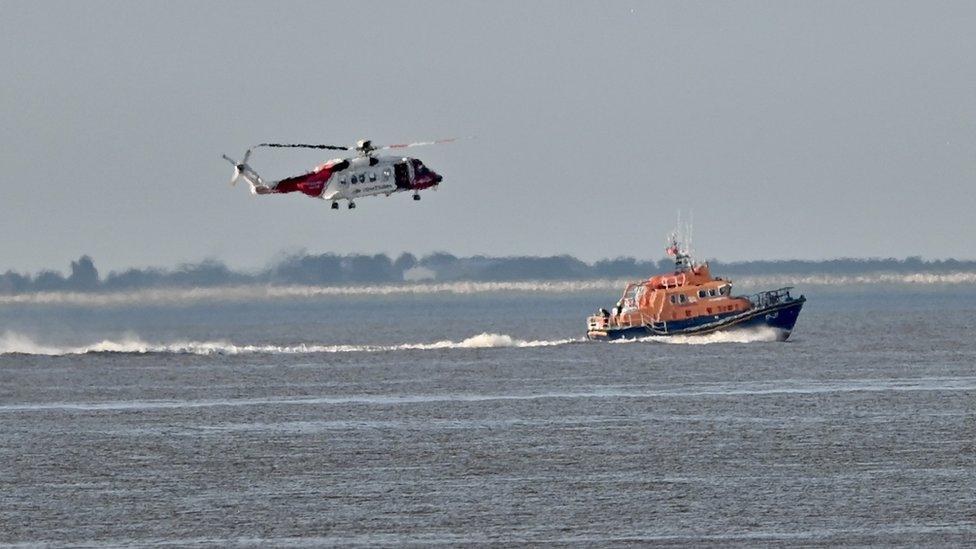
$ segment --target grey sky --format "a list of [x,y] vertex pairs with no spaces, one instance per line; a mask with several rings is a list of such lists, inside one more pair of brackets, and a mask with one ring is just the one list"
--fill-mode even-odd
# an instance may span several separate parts
[[[452,252],[458,254],[571,254],[587,259],[625,255],[658,257],[677,210],[694,211],[696,247],[702,255],[725,259],[860,256],[976,257],[976,2],[515,2],[306,3],[86,2],[1,2],[0,7],[0,162],[4,192],[0,202],[0,269],[64,268],[70,259],[89,252],[102,270],[218,258],[238,267],[261,266],[281,252]],[[384,143],[475,134],[475,140],[414,151],[445,178],[442,189],[416,204],[406,196],[362,200],[356,211],[330,211],[326,203],[298,196],[253,197],[243,188],[227,187],[231,169],[218,155],[239,156],[247,146],[265,139],[346,144],[365,136]],[[258,151],[251,164],[267,179],[301,172],[327,158],[316,151]]]

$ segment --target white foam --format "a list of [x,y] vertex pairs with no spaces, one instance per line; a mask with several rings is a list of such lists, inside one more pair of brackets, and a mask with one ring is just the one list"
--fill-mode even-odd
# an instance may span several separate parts
[[[0,354],[17,354],[55,356],[97,353],[220,355],[263,354],[303,354],[326,353],[387,352],[415,350],[515,348],[547,347],[583,342],[583,339],[527,340],[514,338],[509,335],[484,332],[459,341],[446,340],[424,343],[405,343],[393,345],[363,345],[302,343],[290,345],[256,344],[239,344],[224,340],[199,341],[191,340],[179,340],[168,342],[149,342],[133,334],[117,339],[106,339],[85,345],[63,346],[39,343],[29,336],[15,332],[8,331],[0,335]],[[775,328],[763,328],[722,332],[697,336],[646,337],[646,338],[612,341],[616,344],[639,343],[659,343],[695,345],[719,343],[743,343],[777,341],[779,333]]]
[[893,284],[916,285],[941,285],[976,284],[976,272],[964,272],[930,273],[923,272],[911,273],[893,273],[878,272],[853,275],[815,274],[807,275],[780,275],[776,274],[756,276],[749,276],[736,279],[739,284],[754,287],[762,287],[780,285],[804,285],[839,286]]
[[30,338],[24,335],[13,332],[5,332],[0,337],[0,354],[15,353],[34,355],[53,355],[60,354],[61,348],[39,345]]
[[[416,283],[347,286],[263,285],[258,284],[199,288],[159,288],[124,291],[96,292],[36,292],[0,295],[0,305],[71,305],[76,306],[181,305],[205,302],[243,302],[325,298],[329,297],[450,294],[461,295],[506,292],[551,293],[560,294],[599,291],[616,291],[625,286],[631,279],[595,279],[567,281],[470,282]],[[761,288],[789,285],[802,286],[833,286],[897,284],[931,286],[940,285],[976,284],[976,272],[919,273],[870,273],[859,275],[831,275],[825,274],[797,275],[775,274],[760,276],[744,276],[734,280],[740,287]]]
[[0,305],[70,305],[77,306],[182,305],[203,302],[252,302],[257,301],[302,300],[338,297],[447,294],[462,295],[505,292],[568,293],[590,291],[616,290],[626,284],[626,280],[599,279],[587,281],[465,282],[340,286],[311,286],[293,285],[287,286],[253,285],[226,286],[199,288],[160,288],[125,291],[97,292],[35,292],[16,294],[0,295]]
[[694,335],[653,336],[631,339],[621,339],[612,341],[611,343],[620,344],[645,343],[700,345],[722,343],[747,343],[780,341],[782,332],[775,328],[764,326],[762,327],[715,332],[707,334]]
[[716,332],[702,335],[679,335],[662,338],[657,338],[657,341],[670,344],[698,345],[720,343],[747,343],[780,341],[782,332],[775,328],[764,326],[750,329],[742,329]]
[[0,338],[0,354],[19,354],[57,356],[93,353],[180,354],[207,355],[343,353],[354,352],[385,352],[407,350],[466,349],[520,347],[538,347],[562,345],[582,341],[577,339],[543,340],[525,341],[504,334],[482,333],[460,341],[445,340],[429,343],[407,343],[396,345],[323,345],[319,344],[265,345],[236,344],[226,341],[177,341],[166,343],[151,343],[134,336],[113,340],[105,340],[83,346],[56,346],[39,344],[26,335],[6,331]]

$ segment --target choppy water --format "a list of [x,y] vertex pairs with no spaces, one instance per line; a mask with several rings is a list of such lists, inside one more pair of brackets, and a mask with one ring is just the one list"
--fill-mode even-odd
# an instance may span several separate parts
[[813,292],[789,343],[770,342],[762,335],[615,344],[581,342],[583,316],[615,299],[613,292],[320,296],[310,301],[270,300],[170,307],[9,303],[0,308],[0,434],[0,544],[284,546],[496,543],[758,545],[778,544],[973,545],[976,535],[976,291],[959,284],[939,291]]

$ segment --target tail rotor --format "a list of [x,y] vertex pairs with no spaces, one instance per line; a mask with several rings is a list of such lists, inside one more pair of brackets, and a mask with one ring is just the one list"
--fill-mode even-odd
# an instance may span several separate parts
[[250,186],[253,194],[265,194],[271,191],[271,187],[265,184],[262,179],[247,163],[253,150],[249,148],[245,153],[242,160],[238,162],[226,155],[221,156],[234,167],[234,173],[230,181],[230,186],[235,186],[239,179],[244,179]]
[[237,181],[243,176],[246,180],[248,171],[253,172],[247,164],[247,162],[251,154],[251,149],[248,149],[245,153],[243,158],[239,163],[226,155],[221,156],[234,167],[234,174],[230,181],[230,186],[236,186]]

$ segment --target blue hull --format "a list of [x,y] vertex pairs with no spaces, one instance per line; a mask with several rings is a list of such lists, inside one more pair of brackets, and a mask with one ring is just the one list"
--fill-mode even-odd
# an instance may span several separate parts
[[785,341],[790,335],[806,299],[802,296],[765,307],[754,308],[744,312],[728,314],[723,316],[710,316],[650,325],[590,331],[587,335],[588,339],[599,340],[636,339],[656,336],[663,337],[678,335],[702,335],[722,331],[745,330],[767,327],[776,329],[780,341]]

